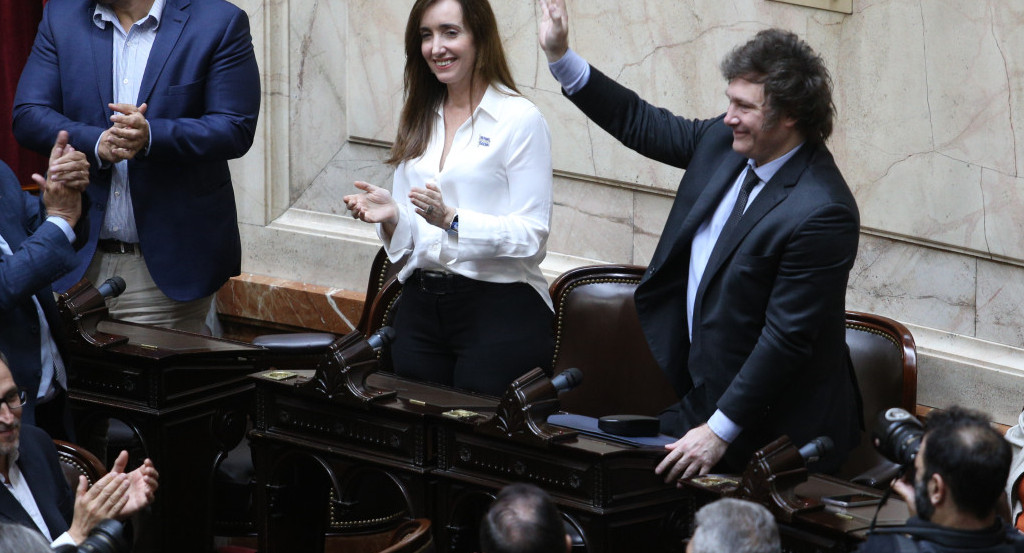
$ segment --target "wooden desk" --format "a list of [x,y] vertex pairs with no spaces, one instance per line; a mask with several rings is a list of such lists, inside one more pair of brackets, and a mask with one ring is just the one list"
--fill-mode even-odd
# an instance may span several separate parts
[[160,473],[160,487],[151,510],[141,516],[135,533],[142,539],[133,552],[204,552],[212,550],[212,489],[214,469],[224,455],[244,437],[254,385],[247,379],[265,350],[251,345],[159,328],[108,320],[97,325],[100,331],[129,338],[125,342],[99,347],[77,339],[70,345],[69,404],[73,414],[78,441],[102,459],[112,462],[106,448],[119,448],[120,444],[107,444],[108,436],[118,429],[127,431],[135,446],[129,469],[137,465],[145,457],[151,458]]
[[[497,399],[410,381],[385,373],[372,373],[366,381],[370,387],[397,391],[397,396],[362,407],[335,402],[301,387],[314,371],[295,371],[298,376],[278,381],[261,372],[252,377],[256,385],[256,425],[250,436],[256,462],[261,552],[322,551],[324,533],[358,529],[364,531],[403,516],[431,518],[438,552],[476,551],[478,522],[498,489],[513,481],[535,482],[550,493],[591,553],[619,551],[683,551],[682,538],[689,533],[682,492],[661,482],[652,472],[663,453],[660,448],[640,448],[582,435],[573,440],[549,444],[490,435],[480,430],[496,416]],[[459,419],[444,414],[458,408],[475,413]]]
[[[325,534],[375,530],[403,517],[431,518],[438,552],[469,552],[477,549],[478,522],[498,489],[513,481],[535,482],[551,494],[587,552],[621,551],[682,552],[697,508],[723,495],[722,485],[695,485],[681,491],[665,485],[652,473],[664,450],[631,446],[584,435],[562,442],[549,443],[498,435],[484,430],[501,414],[497,399],[406,380],[387,373],[371,373],[366,382],[371,389],[398,391],[394,397],[362,405],[332,400],[306,385],[315,371],[290,371],[293,376],[278,381],[265,372],[251,376],[256,386],[256,425],[250,436],[256,462],[261,552],[323,551]],[[870,522],[873,506],[845,510],[820,508],[779,524],[786,552],[842,552],[855,550]],[[866,489],[831,477],[813,475],[797,488],[797,494],[809,499]],[[882,510],[881,525],[900,525],[907,517],[906,506],[894,499]],[[459,419],[446,415],[457,408],[471,412]]]
[[[783,553],[842,553],[854,551],[864,539],[876,512],[877,506],[867,506],[844,508],[820,504],[817,500],[822,497],[862,492],[881,496],[879,491],[825,475],[811,474],[806,481],[795,488],[796,496],[807,500],[817,506],[797,514],[788,522],[778,520]],[[738,475],[708,475],[687,482],[688,489],[695,494],[695,506],[699,507],[730,493],[741,481]],[[877,527],[902,525],[910,515],[906,504],[897,496],[892,496],[882,507],[877,516]]]

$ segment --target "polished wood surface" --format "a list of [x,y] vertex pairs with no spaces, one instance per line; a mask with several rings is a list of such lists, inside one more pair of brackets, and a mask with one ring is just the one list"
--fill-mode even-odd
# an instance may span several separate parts
[[76,336],[69,347],[69,407],[72,411],[77,441],[109,465],[121,448],[130,452],[129,471],[148,456],[160,472],[160,487],[152,507],[137,518],[135,552],[203,552],[212,550],[212,494],[215,469],[231,449],[244,437],[251,408],[253,384],[246,377],[262,367],[256,365],[265,350],[248,344],[172,330],[102,319],[93,330],[116,339],[95,342]]
[[[384,372],[369,375],[367,386],[397,392],[394,397],[360,407],[311,393],[306,385],[315,374],[311,371],[297,371],[290,377],[276,381],[269,372],[252,376],[256,386],[256,425],[250,434],[257,466],[258,499],[261,515],[260,551],[321,550],[325,534],[346,528],[372,527],[375,522],[404,517],[432,519],[438,551],[474,551],[479,519],[496,492],[509,481],[534,482],[549,491],[590,551],[681,551],[686,532],[681,493],[652,474],[663,450],[632,446],[583,435],[564,441],[525,436],[501,436],[494,428],[515,426],[515,421],[495,419],[516,417],[514,413],[501,414],[499,399],[407,380]],[[384,486],[366,497],[353,491],[367,475],[376,475]],[[324,513],[327,504],[345,508]]]

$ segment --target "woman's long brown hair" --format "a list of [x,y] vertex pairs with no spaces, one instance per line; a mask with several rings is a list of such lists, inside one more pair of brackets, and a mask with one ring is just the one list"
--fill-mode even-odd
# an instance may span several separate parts
[[[404,74],[405,102],[401,113],[397,135],[386,163],[394,165],[422,156],[430,140],[434,114],[446,96],[447,86],[440,82],[431,71],[421,52],[420,26],[425,10],[441,0],[417,0],[411,10],[405,33],[406,64]],[[471,91],[475,80],[479,78],[488,84],[499,83],[518,93],[506,60],[494,14],[487,0],[456,0],[461,4],[464,26],[471,33],[476,51],[476,61],[471,80]]]

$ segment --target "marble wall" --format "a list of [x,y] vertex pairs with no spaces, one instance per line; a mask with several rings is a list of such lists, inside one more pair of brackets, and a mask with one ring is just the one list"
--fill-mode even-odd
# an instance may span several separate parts
[[[940,408],[954,402],[981,405],[1003,423],[1015,422],[1024,394],[1024,332],[1018,306],[1024,303],[1024,104],[1024,3],[992,0],[854,0],[850,15],[765,0],[569,0],[572,46],[596,66],[657,104],[691,116],[713,116],[725,109],[724,86],[716,64],[729,49],[764,27],[779,26],[798,32],[823,56],[835,80],[838,122],[830,145],[861,206],[863,229],[860,255],[850,281],[847,307],[893,317],[912,328],[920,351],[919,403]],[[263,78],[264,100],[258,138],[250,154],[233,163],[244,248],[243,271],[349,296],[365,290],[368,265],[379,244],[372,229],[347,217],[341,196],[354,190],[353,179],[390,186],[390,169],[381,163],[394,132],[402,98],[402,33],[412,0],[236,0],[250,15]],[[555,169],[555,204],[546,273],[553,276],[572,266],[597,262],[646,264],[654,249],[681,172],[640,158],[588,122],[559,92],[536,42],[536,0],[493,1],[517,85],[542,110],[551,128]]]

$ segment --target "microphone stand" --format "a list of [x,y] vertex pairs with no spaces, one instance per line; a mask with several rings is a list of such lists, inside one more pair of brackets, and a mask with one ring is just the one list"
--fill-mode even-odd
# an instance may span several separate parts
[[744,472],[739,487],[726,495],[755,501],[764,505],[779,519],[785,522],[791,522],[794,516],[800,513],[823,508],[823,504],[817,500],[798,497],[795,492],[796,486],[808,480],[808,473],[805,461],[788,437],[784,435],[756,452]]
[[301,389],[312,394],[324,396],[333,401],[368,409],[373,402],[398,396],[395,390],[372,389],[365,384],[367,377],[378,369],[379,365],[376,352],[360,331],[352,331],[332,343],[317,363],[314,376],[307,382],[300,385]]
[[60,295],[57,301],[58,309],[61,317],[65,324],[71,331],[70,341],[74,344],[84,344],[102,348],[129,342],[129,337],[101,332],[96,328],[99,322],[109,318],[109,311],[105,302],[105,298],[88,279],[84,278]]
[[578,435],[577,431],[551,425],[546,422],[547,417],[560,409],[557,390],[540,367],[533,369],[515,380],[508,387],[493,418],[478,426],[477,431],[486,434],[512,439],[524,443],[546,445],[575,439]]

